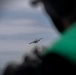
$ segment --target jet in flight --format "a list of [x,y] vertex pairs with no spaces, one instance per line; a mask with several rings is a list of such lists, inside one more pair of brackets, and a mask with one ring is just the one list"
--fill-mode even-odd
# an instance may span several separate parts
[[41,39],[44,39],[42,38],[35,40],[29,43],[30,44],[34,43],[38,43]]

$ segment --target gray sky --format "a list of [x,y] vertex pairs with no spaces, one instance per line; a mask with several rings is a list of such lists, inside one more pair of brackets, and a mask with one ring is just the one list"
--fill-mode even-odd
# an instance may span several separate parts
[[8,0],[8,1],[6,0],[6,2],[2,2],[4,3],[0,5],[1,6],[0,9],[1,9],[0,14],[0,62],[1,60],[0,65],[2,65],[1,67],[8,61],[12,60],[11,59],[13,60],[20,59],[22,54],[25,52],[31,50],[29,49],[33,47],[36,45],[29,45],[28,43],[35,39],[41,38],[44,37],[44,39],[42,41],[41,40],[39,44],[49,46],[47,45],[52,44],[53,40],[54,42],[57,37],[58,39],[58,34],[57,30],[53,27],[53,24],[51,20],[49,21],[48,15],[47,17],[42,10],[43,6],[42,7],[40,6],[36,8],[34,8],[30,6],[28,1],[30,0]]

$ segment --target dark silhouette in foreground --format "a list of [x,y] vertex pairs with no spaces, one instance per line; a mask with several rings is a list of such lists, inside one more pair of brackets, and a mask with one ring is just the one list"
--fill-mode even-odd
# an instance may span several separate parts
[[[59,44],[61,47],[61,44],[62,44],[62,47],[63,48],[59,47],[58,45],[58,47],[60,50],[61,53],[63,49],[65,52],[61,54],[60,55],[58,51],[57,50],[59,49],[55,50],[51,48],[50,49],[49,48],[50,52],[47,53],[44,57],[42,61],[42,63],[40,67],[41,67],[41,75],[55,75],[57,74],[62,75],[62,74],[64,75],[69,74],[73,75],[76,74],[76,63],[72,63],[73,61],[69,59],[71,59],[71,55],[70,58],[68,55],[70,52],[69,45],[73,39],[74,40],[76,40],[76,38],[74,38],[72,39],[72,35],[73,37],[72,33],[70,33],[71,37],[69,41],[68,42],[66,41],[70,38],[66,39],[65,44],[63,40],[61,42],[63,43],[60,44]],[[52,18],[53,21],[56,27],[59,31],[59,32],[64,33],[65,30],[69,30],[67,29],[72,25],[73,25],[74,22],[76,22],[76,0],[33,0],[33,3],[31,4],[35,5],[39,5],[37,4],[41,3],[43,4],[47,14],[48,14],[50,18]],[[52,51],[56,51],[58,52],[51,52],[51,49]],[[71,32],[72,28],[71,30],[71,27],[69,32]],[[62,33],[62,38],[64,39],[63,35]],[[68,32],[67,36],[69,34]],[[71,51],[73,49],[72,47]],[[75,43],[76,45],[76,42],[74,42]],[[74,33],[76,33],[75,31]],[[68,53],[67,52],[68,50]]]
[[[45,51],[46,47],[44,47],[42,46],[42,49],[39,51],[39,50],[37,46],[32,49],[32,51],[30,55],[29,54],[25,54],[23,58],[24,59],[21,64],[18,64],[18,63],[12,63],[10,62],[10,64],[7,65],[6,68],[4,69],[3,75],[40,75],[40,65],[42,63],[43,56],[42,55],[44,52]],[[41,51],[42,50],[42,51]]]

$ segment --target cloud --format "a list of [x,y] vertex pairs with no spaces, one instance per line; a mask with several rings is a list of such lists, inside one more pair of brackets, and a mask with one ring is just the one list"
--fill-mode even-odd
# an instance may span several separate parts
[[[37,27],[28,27],[27,25],[26,27],[21,27],[21,26],[20,27],[13,27],[13,26],[10,27],[11,26],[7,27],[5,26],[5,27],[0,27],[0,34],[5,34],[6,35],[6,34],[9,35],[9,34],[19,34],[19,33],[25,33],[25,34],[33,34],[33,33],[46,33],[47,32],[47,33],[51,33],[53,30],[49,28],[45,28],[45,27],[42,28],[42,27],[40,28],[40,27],[37,28]],[[38,29],[39,28],[39,29]]]
[[49,26],[51,25],[48,25],[44,24],[44,25],[38,21],[37,20],[27,19],[23,19],[11,20],[7,19],[9,20],[5,20],[1,21],[0,26],[0,34],[8,34],[6,35],[11,34],[16,34],[23,33],[27,34],[38,33],[52,33],[53,31],[53,29]]
[[31,0],[30,1],[28,0],[6,0],[1,6],[4,11],[8,10],[9,11],[19,11],[22,10],[27,11],[31,12],[29,11],[33,12],[33,10],[37,13],[37,12],[41,12],[41,7],[39,7],[35,9],[33,9],[33,7],[32,8],[30,4]]
[[[34,19],[35,21],[35,19],[41,22],[42,23],[47,22],[45,23],[49,22],[48,21],[45,16],[45,14],[43,14],[43,13],[42,9],[43,11],[42,6],[38,6],[36,9],[31,6],[30,3],[32,1],[26,0],[5,0],[8,1],[3,3],[5,4],[2,4],[1,9],[2,9],[0,13],[0,20],[5,19],[5,20],[10,19],[22,19],[20,18],[25,19],[26,18],[30,19]],[[40,19],[40,17],[41,17],[41,18]],[[43,21],[44,21],[45,22],[43,22]]]
[[41,24],[38,20],[34,19],[30,19],[24,18],[26,19],[14,19],[16,20],[12,19],[14,20],[9,19],[5,20],[6,19],[1,20],[0,25],[1,26],[16,26],[14,27],[19,26],[34,26],[32,25],[41,26],[48,26],[46,25]]

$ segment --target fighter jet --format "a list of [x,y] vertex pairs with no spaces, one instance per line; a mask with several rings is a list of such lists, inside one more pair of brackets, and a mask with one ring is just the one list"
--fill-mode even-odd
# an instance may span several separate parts
[[35,40],[29,43],[30,44],[34,43],[38,43],[41,39],[44,39],[42,38]]

